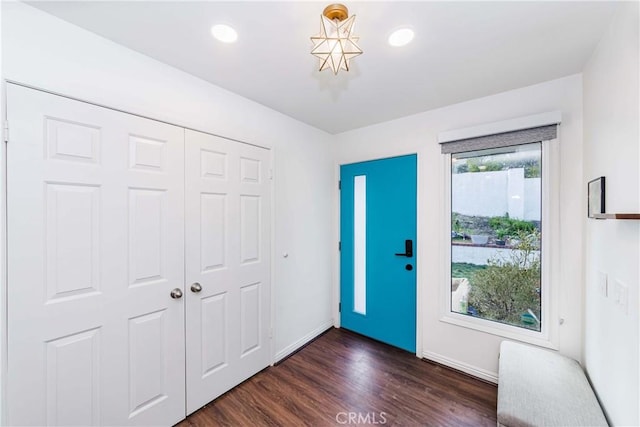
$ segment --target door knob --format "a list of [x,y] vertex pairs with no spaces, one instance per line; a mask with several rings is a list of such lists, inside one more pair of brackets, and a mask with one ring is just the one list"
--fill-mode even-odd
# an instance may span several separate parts
[[170,294],[171,298],[176,299],[180,299],[183,295],[182,290],[178,288],[176,288],[172,290]]
[[197,282],[196,282],[192,284],[190,288],[192,292],[197,293],[201,291],[202,290],[202,286]]

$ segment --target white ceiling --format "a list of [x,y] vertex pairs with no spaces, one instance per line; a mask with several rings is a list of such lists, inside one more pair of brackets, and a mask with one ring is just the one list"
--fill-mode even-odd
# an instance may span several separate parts
[[[45,1],[30,4],[95,33],[330,133],[336,133],[580,72],[612,18],[617,3],[611,1],[599,2],[344,2],[357,17],[354,30],[364,54],[352,60],[352,70],[335,76],[330,70],[317,72],[318,60],[309,54],[312,44],[309,37],[319,33],[321,11],[330,2],[199,2]],[[224,45],[210,37],[210,27],[217,23],[231,24],[240,33],[236,44]],[[403,48],[391,48],[385,40],[393,29],[405,25],[411,26],[416,34],[414,41]]]

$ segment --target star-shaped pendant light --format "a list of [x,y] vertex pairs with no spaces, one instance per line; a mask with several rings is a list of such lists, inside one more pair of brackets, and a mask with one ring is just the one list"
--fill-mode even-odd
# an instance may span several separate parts
[[357,44],[359,38],[351,35],[355,20],[355,15],[348,18],[348,10],[344,5],[338,4],[332,4],[325,8],[321,17],[321,27],[320,34],[311,38],[314,45],[311,54],[320,59],[320,71],[330,68],[336,75],[340,69],[349,71],[349,60],[363,53]]

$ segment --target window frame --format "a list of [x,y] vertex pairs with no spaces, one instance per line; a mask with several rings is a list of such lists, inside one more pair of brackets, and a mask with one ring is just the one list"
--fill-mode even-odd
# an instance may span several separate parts
[[555,256],[559,251],[559,147],[558,138],[551,140],[541,141],[542,159],[541,218],[542,237],[541,246],[541,318],[542,326],[540,332],[458,313],[451,310],[451,199],[452,187],[451,154],[443,154],[442,173],[444,181],[442,199],[444,203],[444,211],[442,217],[441,255],[442,273],[441,284],[440,321],[466,328],[547,348],[558,349],[558,325],[564,321],[558,317],[559,287],[558,263]]

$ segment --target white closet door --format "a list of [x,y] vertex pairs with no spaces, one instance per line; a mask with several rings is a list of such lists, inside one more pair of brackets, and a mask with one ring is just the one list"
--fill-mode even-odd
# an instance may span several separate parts
[[11,135],[8,150],[8,425],[171,425],[185,417],[184,360],[184,299],[170,298],[171,289],[183,289],[184,267],[184,131],[180,128],[10,84],[8,88],[8,110]]
[[269,327],[270,323],[270,156],[268,150],[234,142],[206,134],[187,130],[185,135],[186,201],[186,276],[187,414],[191,413],[269,365],[270,361]]

